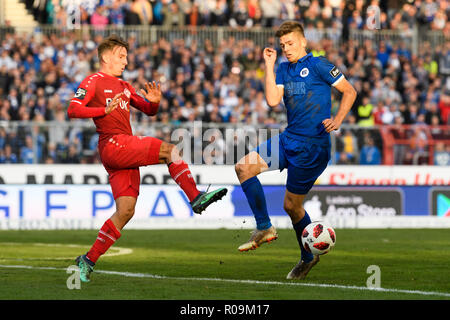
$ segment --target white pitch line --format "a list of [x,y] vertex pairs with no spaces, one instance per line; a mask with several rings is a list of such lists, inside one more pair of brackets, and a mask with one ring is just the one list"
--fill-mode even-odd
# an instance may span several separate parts
[[[30,243],[8,242],[0,242],[0,245],[9,245],[13,246],[20,245],[36,246],[53,247],[59,247],[80,248],[86,248],[86,245],[74,244],[47,243]],[[134,251],[130,248],[116,247],[111,248],[109,252],[105,253],[103,257],[109,256],[108,257],[123,255],[130,254]],[[20,259],[22,258],[13,259],[7,258],[9,259],[0,258],[0,261],[11,260],[19,261],[40,260],[52,260],[50,261],[59,260],[70,260],[75,258],[73,257],[42,257],[38,258],[26,258]]]
[[[232,283],[249,284],[272,285],[310,287],[330,288],[350,290],[371,291],[393,293],[416,294],[416,295],[433,296],[446,297],[450,298],[450,293],[440,292],[425,291],[382,288],[372,288],[357,286],[350,286],[330,284],[305,283],[293,282],[270,281],[250,280],[229,279],[196,277],[175,277],[165,276],[143,273],[137,273],[113,271],[101,270],[95,270],[95,273],[137,278],[147,278],[173,280],[196,281],[225,282]],[[38,267],[23,265],[0,265],[0,268],[14,268],[21,269],[44,270],[66,271],[66,268],[46,267]]]

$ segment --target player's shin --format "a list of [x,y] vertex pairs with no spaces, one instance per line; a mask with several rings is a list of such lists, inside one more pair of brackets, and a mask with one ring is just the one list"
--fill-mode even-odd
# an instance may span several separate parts
[[185,193],[189,200],[189,201],[193,201],[200,193],[197,187],[190,170],[186,162],[181,160],[173,162],[168,164],[169,172],[174,181],[176,182]]
[[295,229],[297,239],[300,247],[301,253],[301,260],[302,260],[307,263],[313,260],[313,256],[309,251],[308,253],[304,247],[303,247],[301,238],[302,236],[303,231],[307,225],[308,225],[312,222],[311,221],[310,217],[306,211],[304,216],[301,220],[294,224],[293,225],[294,231]]
[[104,254],[115,242],[116,240],[120,238],[121,234],[119,230],[115,227],[112,221],[109,218],[104,224],[100,230],[98,234],[97,238],[93,245],[87,254],[87,258],[94,263],[96,263],[100,256]]
[[264,230],[270,228],[272,225],[268,214],[266,201],[263,189],[259,179],[255,176],[245,181],[241,184],[244,194],[245,194],[256,221],[257,229]]

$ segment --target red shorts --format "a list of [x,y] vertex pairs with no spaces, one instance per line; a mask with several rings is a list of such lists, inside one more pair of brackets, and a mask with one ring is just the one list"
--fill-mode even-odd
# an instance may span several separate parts
[[116,199],[121,196],[132,196],[137,198],[139,194],[140,178],[139,166],[145,166],[159,163],[159,154],[162,141],[156,138],[151,137],[133,136],[120,134],[111,137],[100,151],[100,156],[103,164],[109,175],[109,179],[114,199]]

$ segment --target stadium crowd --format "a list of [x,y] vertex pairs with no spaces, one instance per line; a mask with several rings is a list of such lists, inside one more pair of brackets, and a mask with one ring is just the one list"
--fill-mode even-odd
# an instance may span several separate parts
[[120,26],[125,25],[200,26],[227,26],[247,28],[256,26],[269,27],[278,26],[283,20],[301,20],[306,26],[310,25],[315,28],[355,28],[362,29],[366,27],[367,7],[379,8],[380,16],[380,28],[387,29],[408,30],[417,25],[425,29],[441,30],[448,29],[449,8],[446,0],[422,0],[400,1],[378,0],[355,0],[351,1],[337,0],[70,0],[24,0],[28,8],[40,23],[53,24],[58,26],[66,24],[67,18],[77,16],[80,24],[91,24],[99,26],[110,25]]
[[[64,37],[43,34],[42,39],[9,32],[1,39],[0,56],[0,163],[67,163],[96,162],[96,135],[80,128],[76,124],[85,120],[72,120],[70,129],[63,125],[68,123],[66,108],[78,85],[84,78],[99,69],[95,48],[101,39],[100,34],[77,39],[74,33],[66,33]],[[170,131],[157,129],[152,124],[173,125],[196,121],[276,127],[286,121],[283,105],[269,109],[264,97],[263,85],[264,67],[261,48],[250,39],[238,41],[230,37],[215,47],[209,39],[201,43],[194,40],[162,38],[148,46],[140,44],[137,37],[131,35],[128,39],[130,45],[127,68],[122,77],[136,88],[142,88],[146,81],[157,80],[162,83],[163,97],[157,116],[148,118],[132,108],[131,117],[136,124],[135,134],[151,135],[170,141]],[[342,71],[358,91],[358,96],[345,124],[358,125],[351,129],[338,131],[334,164],[381,164],[383,140],[375,126],[400,124],[432,126],[450,124],[450,42],[433,47],[427,42],[421,43],[418,54],[414,55],[403,41],[392,43],[381,41],[377,44],[369,40],[361,44],[348,39],[336,48],[328,38],[315,42],[310,41],[309,46],[314,55],[324,55]],[[334,15],[341,15],[348,5],[341,1],[238,1],[230,2],[218,0],[213,2],[227,8],[227,19],[233,15],[232,4],[242,9],[244,4],[250,18],[250,4],[256,4],[263,8],[264,4],[293,5],[298,9],[293,17],[298,18],[308,27],[329,27],[344,28]],[[434,29],[438,26],[449,29],[448,9],[443,6],[444,1],[416,1],[413,5],[407,4],[395,11],[385,10],[387,21],[381,20],[389,28],[410,27],[421,19],[418,12],[433,13],[433,18],[426,19],[427,28]],[[84,21],[91,24],[93,15],[100,10],[108,19],[108,23],[118,25],[111,10],[116,7],[124,10],[138,4],[150,5],[152,16],[151,24],[164,24],[166,17],[160,21],[155,13],[158,6],[179,6],[184,16],[178,20],[190,23],[188,12],[194,7],[209,4],[211,1],[104,1],[81,1],[90,18]],[[416,141],[409,146],[396,149],[396,164],[412,163],[417,152],[425,151],[428,136],[419,130],[402,132],[404,138]],[[44,1],[47,14],[44,22],[56,24],[60,10],[66,10],[65,1]],[[361,13],[368,1],[355,1],[348,26],[360,28],[362,21],[354,12]],[[437,143],[435,150],[438,154],[436,164],[449,164],[450,145]],[[270,23],[261,18],[261,26],[271,26],[291,16],[277,10],[277,14]],[[10,124],[15,121],[31,121],[35,126],[17,126],[9,130],[1,122]],[[339,92],[332,90],[332,114],[337,111],[340,99]],[[203,17],[199,20],[206,24],[217,24],[217,14],[210,12],[208,21]],[[49,121],[57,124],[45,130],[37,124]],[[225,160],[203,159],[219,163]],[[279,50],[279,61],[284,60]],[[444,9],[444,17],[438,15]],[[377,0],[369,3],[378,5]]]

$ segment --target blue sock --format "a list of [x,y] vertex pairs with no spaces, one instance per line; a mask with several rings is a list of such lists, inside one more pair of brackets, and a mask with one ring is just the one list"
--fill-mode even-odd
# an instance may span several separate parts
[[262,186],[258,178],[255,176],[245,181],[241,184],[244,194],[245,194],[256,221],[257,229],[262,230],[270,228],[272,225],[268,214],[267,209],[266,201]]
[[300,221],[295,224],[293,224],[293,227],[296,233],[297,238],[301,251],[301,259],[307,263],[313,260],[313,255],[305,250],[302,244],[301,236],[304,229],[307,225],[311,223],[311,220],[307,212],[305,210],[305,215]]

